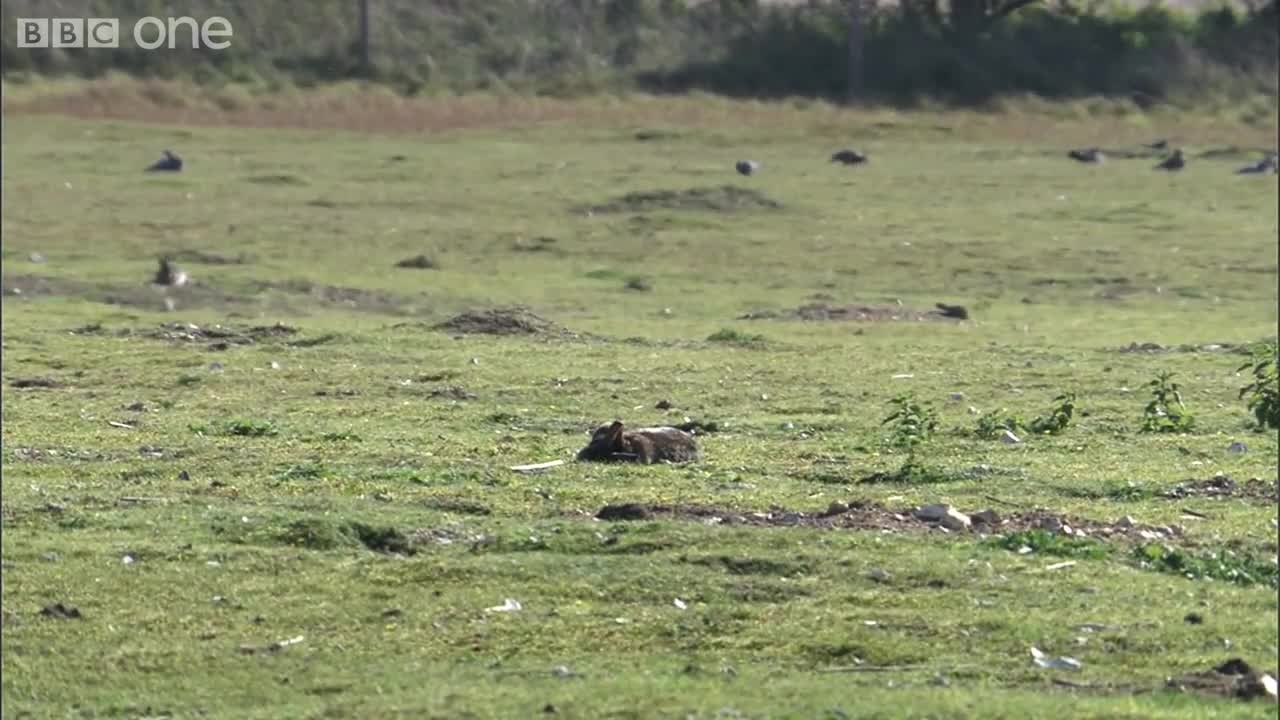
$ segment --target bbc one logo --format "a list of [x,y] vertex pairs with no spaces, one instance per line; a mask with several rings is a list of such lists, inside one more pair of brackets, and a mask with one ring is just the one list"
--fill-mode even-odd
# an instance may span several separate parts
[[[115,18],[17,18],[17,47],[22,48],[118,48],[120,41],[120,20]],[[162,48],[175,49],[188,44],[193,49],[206,48],[216,50],[226,49],[231,41],[215,39],[233,36],[231,24],[226,18],[214,16],[201,23],[190,17],[183,17],[162,19],[149,16],[138,19],[132,29],[133,42],[139,49],[152,50]]]

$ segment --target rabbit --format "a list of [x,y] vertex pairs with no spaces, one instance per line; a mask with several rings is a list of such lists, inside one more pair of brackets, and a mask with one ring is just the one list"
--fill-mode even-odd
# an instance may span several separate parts
[[178,172],[182,170],[183,166],[183,160],[169,150],[164,150],[162,158],[146,168],[146,172]]
[[1175,149],[1172,154],[1162,162],[1152,169],[1174,172],[1182,170],[1186,165],[1182,149]]
[[577,454],[578,461],[593,461],[606,462],[617,461],[650,464],[661,462],[680,463],[697,461],[700,457],[693,435],[673,427],[650,427],[631,430],[625,429],[622,421],[615,421],[609,425],[603,425],[594,430],[590,443]]
[[856,150],[848,149],[844,149],[832,154],[830,162],[839,162],[845,165],[853,165],[865,163],[869,160],[868,156]]
[[1076,149],[1069,151],[1068,157],[1082,163],[1101,163],[1105,162],[1105,154],[1098,148],[1092,147],[1090,148]]

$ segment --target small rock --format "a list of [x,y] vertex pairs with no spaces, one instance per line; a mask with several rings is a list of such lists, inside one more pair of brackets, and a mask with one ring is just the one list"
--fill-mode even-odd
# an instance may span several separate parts
[[1064,525],[1063,521],[1059,518],[1055,517],[1047,517],[1041,519],[1038,524],[1038,528],[1052,534],[1055,534],[1061,531]]
[[963,401],[966,397],[963,392],[953,392],[948,395],[950,400],[955,401]]
[[948,530],[956,531],[970,528],[972,523],[970,517],[952,508],[948,512],[941,520],[941,525]]
[[1013,445],[1014,444],[1020,444],[1022,441],[1016,434],[1011,431],[1006,429],[1001,436],[1002,443]]
[[1255,677],[1251,677],[1239,688],[1239,694],[1243,697],[1262,697],[1273,703],[1278,702],[1278,689],[1277,680],[1269,674],[1264,673]]
[[46,262],[46,257],[42,254],[38,252],[32,252],[29,256],[29,261],[33,263],[40,264]]
[[1230,453],[1240,455],[1245,454],[1248,450],[1246,444],[1239,442],[1233,442],[1228,446],[1227,451]]
[[848,503],[841,501],[832,501],[822,516],[832,516],[842,514],[846,512],[850,509]]
[[920,507],[914,513],[915,517],[920,520],[928,522],[935,522],[939,521],[950,511],[951,507],[945,504],[933,504]]
[[643,505],[635,503],[606,505],[596,514],[595,518],[606,521],[617,521],[640,520],[648,519],[652,514]]
[[990,509],[986,509],[970,515],[973,524],[983,524],[991,526],[999,526],[1002,520],[996,511]]
[[1132,516],[1126,515],[1116,522],[1115,524],[1117,528],[1126,529],[1131,529],[1136,525],[1136,521]]
[[873,581],[879,583],[888,583],[892,578],[891,574],[880,568],[875,568],[867,573],[867,577]]
[[956,530],[965,529],[971,526],[970,517],[946,504],[934,504],[921,507],[915,513],[915,518],[928,522],[938,522],[945,528],[949,530]]

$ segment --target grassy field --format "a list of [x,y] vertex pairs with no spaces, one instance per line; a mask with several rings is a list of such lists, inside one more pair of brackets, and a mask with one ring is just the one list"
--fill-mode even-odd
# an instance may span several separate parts
[[[204,119],[111,105],[60,108],[84,118],[7,111],[3,144],[3,714],[5,718],[1027,718],[1273,718],[1275,706],[1206,689],[1166,690],[1166,681],[1238,658],[1274,676],[1277,666],[1277,433],[1256,431],[1238,394],[1248,346],[1277,334],[1277,180],[1232,172],[1274,144],[1276,126],[1170,117],[857,113],[705,100],[619,100],[601,107],[460,99],[367,113],[351,130],[285,128],[324,125],[324,103]],[[534,475],[510,466],[573,457],[595,426],[618,418],[632,424],[699,423],[703,460],[687,466],[568,464]],[[1066,431],[1009,444],[975,434],[983,414],[1046,416],[1061,392],[1076,393],[1076,414]],[[938,414],[938,431],[914,452],[920,473],[895,481],[906,456],[882,421],[905,392]],[[1155,154],[1080,166],[1064,156],[1075,143],[1130,151],[1163,134],[1188,151],[1189,167],[1177,176],[1154,172]],[[1171,371],[1196,422],[1188,433],[1140,433],[1153,377]],[[1000,523],[950,533],[912,516],[930,502],[999,513]],[[149,285],[159,255],[171,255],[192,283],[168,290]],[[181,175],[140,172],[167,147],[187,160]],[[847,169],[826,159],[844,145],[869,151],[871,163]],[[1037,667],[1030,649],[1079,660],[1079,670]],[[605,504],[639,503],[630,522],[594,519]],[[931,315],[935,302],[965,305],[965,322]],[[752,178],[732,171],[743,157],[763,165]]]

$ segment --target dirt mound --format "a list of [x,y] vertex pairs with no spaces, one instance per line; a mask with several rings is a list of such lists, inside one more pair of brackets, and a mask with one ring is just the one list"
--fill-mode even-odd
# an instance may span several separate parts
[[761,527],[807,527],[854,530],[903,531],[932,530],[957,534],[992,534],[1038,530],[1077,537],[1130,538],[1137,540],[1169,539],[1182,536],[1182,528],[1175,526],[1146,526],[1124,520],[1109,523],[1039,510],[1013,513],[1003,516],[988,509],[971,514],[972,526],[961,530],[945,530],[938,522],[919,519],[914,508],[892,509],[873,501],[856,499],[846,502],[833,503],[826,511],[812,512],[775,508],[765,511],[739,511],[712,506],[679,505],[675,506],[626,503],[609,505],[601,509],[594,517],[612,521],[661,519],[690,520],[708,524],[741,525]]
[[1178,485],[1161,495],[1168,499],[1207,498],[1241,498],[1271,504],[1280,501],[1280,480],[1265,481],[1259,478],[1252,478],[1239,483],[1227,476],[1223,475],[1205,480],[1189,480]]
[[1273,703],[1277,702],[1276,679],[1268,674],[1258,672],[1242,659],[1233,658],[1209,670],[1190,673],[1179,677],[1169,679],[1166,684],[1167,688],[1183,692],[1191,692],[1245,700],[1259,699]]
[[1115,348],[1114,352],[1125,353],[1158,354],[1163,353],[1216,353],[1249,354],[1253,351],[1248,344],[1224,343],[1184,344],[1173,346],[1166,346],[1152,342],[1132,342],[1128,345]]
[[850,321],[873,322],[915,321],[943,321],[960,319],[955,312],[949,313],[942,309],[923,310],[894,305],[867,305],[863,304],[835,305],[823,302],[805,305],[791,310],[779,311],[766,310],[749,312],[737,318],[743,320],[766,319],[783,319],[807,321]]
[[5,298],[55,297],[69,297],[102,303],[156,311],[163,310],[202,308],[224,308],[249,302],[251,298],[229,294],[194,281],[188,281],[181,287],[158,287],[143,281],[133,284],[107,283],[93,283],[69,279],[28,275],[5,275],[0,281],[0,287]]
[[780,203],[754,190],[727,185],[713,188],[696,188],[678,191],[668,190],[633,192],[602,204],[575,208],[579,212],[585,212],[593,214],[618,213],[641,213],[662,210],[681,210],[727,212],[750,210],[775,210],[783,207]]
[[[200,343],[209,345],[211,349],[225,349],[231,345],[248,345],[293,336],[298,332],[297,328],[281,324],[266,326],[239,327],[218,325],[200,326],[191,323],[171,322],[162,324],[157,328],[140,331],[126,329],[117,332],[116,336],[135,336],[177,342]],[[94,333],[101,329],[90,327]]]
[[192,249],[169,252],[168,257],[175,262],[195,264],[216,265],[240,265],[253,263],[254,259],[252,255],[243,253],[233,256]]
[[466,311],[434,326],[435,329],[460,334],[557,336],[562,337],[579,337],[577,334],[554,322],[541,317],[526,308],[516,307]]
[[272,290],[295,295],[304,295],[311,301],[324,305],[341,307],[347,309],[397,316],[413,315],[417,313],[413,298],[401,296],[383,291],[318,284],[303,280],[290,280],[277,283],[259,283],[258,290]]

